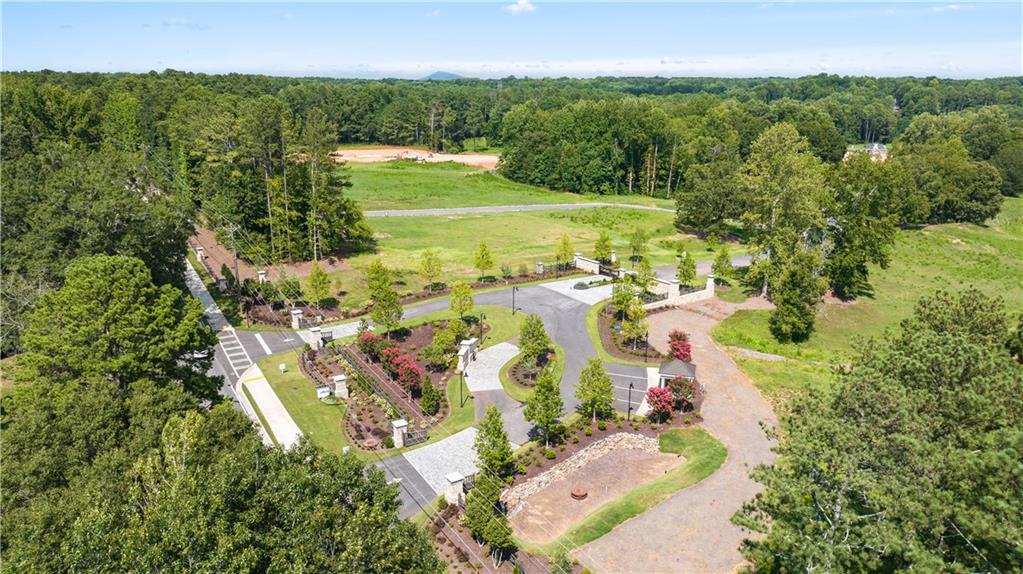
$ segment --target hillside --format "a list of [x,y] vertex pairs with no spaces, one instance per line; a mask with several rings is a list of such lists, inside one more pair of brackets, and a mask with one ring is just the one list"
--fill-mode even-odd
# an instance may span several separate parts
[[721,344],[785,356],[790,360],[783,362],[770,362],[739,357],[738,362],[772,399],[776,399],[815,385],[826,386],[830,378],[830,364],[846,359],[858,338],[876,337],[908,316],[920,296],[940,289],[955,290],[972,286],[988,294],[1002,297],[1010,310],[1023,311],[1023,198],[1007,198],[999,215],[983,226],[964,224],[949,224],[930,226],[917,230],[904,230],[899,233],[890,266],[886,269],[872,268],[870,274],[875,296],[848,303],[830,302],[819,309],[815,331],[807,342],[799,344],[779,344],[769,335],[767,311],[740,311],[719,325],[714,334]]

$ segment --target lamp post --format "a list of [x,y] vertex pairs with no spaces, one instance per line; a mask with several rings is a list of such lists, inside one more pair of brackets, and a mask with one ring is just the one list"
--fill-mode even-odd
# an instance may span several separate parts
[[634,384],[630,382],[629,385],[628,399],[628,403],[627,420],[631,422],[631,413],[632,409],[631,402],[631,397]]
[[464,380],[464,373],[461,371],[459,371],[460,379],[460,384],[459,388],[460,394],[460,408],[464,406],[464,398],[463,394]]
[[519,288],[513,285],[512,293],[512,314],[514,317],[515,311],[516,313],[515,294]]
[[479,339],[480,339],[479,345],[482,347],[484,340],[484,326],[486,318],[485,313],[480,313],[480,322],[479,329],[480,335]]

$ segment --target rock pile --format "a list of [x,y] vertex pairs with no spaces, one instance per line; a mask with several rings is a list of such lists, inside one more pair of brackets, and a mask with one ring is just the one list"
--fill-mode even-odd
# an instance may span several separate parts
[[620,432],[595,442],[564,461],[559,463],[543,473],[502,493],[501,498],[508,510],[507,514],[510,518],[521,509],[524,501],[530,496],[595,460],[615,450],[626,449],[640,450],[654,453],[659,452],[659,443],[657,439],[634,433]]

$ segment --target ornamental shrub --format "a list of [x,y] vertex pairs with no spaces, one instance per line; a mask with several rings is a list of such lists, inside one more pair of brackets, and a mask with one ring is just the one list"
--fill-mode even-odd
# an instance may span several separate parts
[[692,362],[691,345],[688,334],[677,329],[669,332],[669,343],[670,353],[673,358],[687,362]]
[[650,416],[652,420],[663,421],[670,419],[675,401],[671,389],[663,387],[655,387],[648,389],[646,395],[646,400],[651,409],[651,414]]

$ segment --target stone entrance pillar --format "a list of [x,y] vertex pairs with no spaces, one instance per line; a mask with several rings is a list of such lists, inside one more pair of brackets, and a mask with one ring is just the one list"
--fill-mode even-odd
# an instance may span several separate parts
[[300,309],[293,309],[290,311],[291,323],[291,328],[296,330],[302,328],[303,313]]
[[263,270],[258,270],[257,273],[258,283],[262,284],[267,282],[268,280],[267,271]]
[[405,431],[408,425],[407,421],[403,419],[398,419],[391,422],[392,428],[392,437],[395,448],[400,448],[404,447],[404,443]]
[[451,472],[446,475],[446,480],[449,481],[444,493],[445,499],[448,504],[461,504],[463,492],[463,484],[464,478],[459,472]]
[[321,330],[319,326],[309,328],[310,339],[311,337],[310,345],[314,350],[318,350],[323,348],[323,340],[321,334]]
[[349,399],[349,391],[347,383],[347,376],[342,374],[333,376],[334,388],[334,397],[347,400]]

